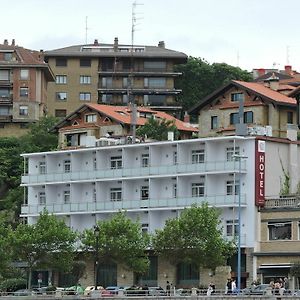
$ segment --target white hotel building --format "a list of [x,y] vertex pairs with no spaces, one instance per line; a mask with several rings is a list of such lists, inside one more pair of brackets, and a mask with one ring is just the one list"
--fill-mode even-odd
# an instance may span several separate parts
[[[237,231],[239,199],[241,208],[242,285],[256,277],[258,268],[253,252],[259,251],[259,206],[264,205],[265,198],[279,195],[283,173],[282,168],[295,175],[291,182],[291,188],[295,188],[298,182],[298,165],[300,161],[298,145],[287,139],[277,139],[265,137],[249,137],[230,136],[224,137],[196,139],[98,147],[93,147],[38,153],[23,154],[25,162],[24,176],[22,176],[22,186],[26,188],[26,198],[20,215],[27,219],[29,224],[35,223],[40,213],[46,208],[48,212],[63,218],[75,230],[81,231],[85,228],[92,228],[97,220],[108,219],[114,212],[125,210],[132,219],[140,218],[143,231],[153,232],[158,228],[162,228],[167,219],[178,216],[183,209],[195,203],[206,201],[211,205],[221,209],[221,218],[225,236],[231,239]],[[207,272],[200,272],[197,276],[178,271],[175,267],[168,266],[158,259],[153,261],[154,275],[145,283],[164,286],[167,279],[175,285],[195,284],[195,280],[200,284],[204,283]],[[108,284],[123,284],[130,285],[134,283],[134,276],[129,274],[125,275],[116,266],[114,280]],[[225,282],[219,282],[216,276],[215,281],[218,287],[223,289]],[[240,161],[233,159],[233,154],[245,157]],[[93,273],[89,277],[92,284]]]

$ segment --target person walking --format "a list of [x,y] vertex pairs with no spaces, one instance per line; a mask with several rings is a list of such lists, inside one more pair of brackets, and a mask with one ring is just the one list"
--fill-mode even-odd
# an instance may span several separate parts
[[167,296],[170,296],[170,291],[171,287],[169,281],[167,281],[166,288]]

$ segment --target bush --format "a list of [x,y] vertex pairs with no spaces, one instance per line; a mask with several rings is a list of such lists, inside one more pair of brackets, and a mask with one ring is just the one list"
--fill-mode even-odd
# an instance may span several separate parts
[[19,289],[23,289],[26,288],[27,281],[25,280],[27,279],[19,278],[11,278],[3,281],[2,282],[0,285],[0,290],[4,292],[13,292]]

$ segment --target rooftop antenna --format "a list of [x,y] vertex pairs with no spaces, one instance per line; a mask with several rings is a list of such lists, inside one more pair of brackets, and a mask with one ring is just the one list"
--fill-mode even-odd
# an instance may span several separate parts
[[240,58],[239,51],[237,51],[237,67],[239,67],[239,62]]
[[141,18],[136,18],[136,9],[137,5],[143,5],[134,1],[132,4],[132,16],[131,37],[131,50],[130,48],[131,53],[130,60],[131,58],[130,69],[130,73],[128,77],[128,90],[127,88],[128,100],[129,101],[131,108],[131,127],[132,139],[132,143],[136,143],[136,133],[137,113],[137,109],[133,95],[133,82],[134,60],[134,34],[136,30],[136,26],[139,25],[135,22]]
[[87,46],[87,42],[88,28],[89,30],[88,25],[88,16],[86,16],[85,19],[85,43]]
[[290,47],[288,46],[286,46],[286,64],[289,65],[290,65],[289,54]]

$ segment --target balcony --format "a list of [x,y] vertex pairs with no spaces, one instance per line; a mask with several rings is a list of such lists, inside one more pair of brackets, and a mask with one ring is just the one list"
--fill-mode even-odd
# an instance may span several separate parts
[[[183,91],[178,89],[172,88],[160,88],[150,87],[138,88],[132,87],[134,88],[130,89],[134,95],[161,95],[161,94],[166,95],[175,95],[179,94]],[[100,94],[126,94],[129,88],[127,87],[104,87],[100,86],[99,85],[98,90]]]
[[288,208],[293,209],[300,208],[300,195],[296,196],[291,196],[285,197],[287,196],[281,197],[273,198],[266,198],[265,200],[265,204],[263,209],[275,209]]
[[[42,205],[32,204],[34,205],[23,205],[21,211],[21,216],[32,215],[37,215],[45,209],[50,213],[54,214],[59,213],[71,214],[72,213],[86,213],[109,212],[123,210],[138,210],[145,209],[150,210],[154,208],[164,209],[168,210],[173,209],[182,209],[190,206],[195,203],[200,204],[204,202],[208,202],[210,206],[223,207],[238,207],[238,197],[235,195],[210,195],[212,196],[196,197],[166,198],[165,199],[159,198],[150,198],[146,200],[136,199],[125,199],[121,201],[112,201],[108,200],[100,202],[88,202],[70,203],[66,204],[62,203],[58,203]],[[247,204],[246,196],[244,193],[241,197],[241,205],[245,208]]]
[[182,75],[182,73],[180,72],[175,72],[171,70],[161,69],[141,69],[143,68],[136,69],[131,73],[130,69],[125,69],[118,68],[114,69],[108,69],[104,70],[99,68],[98,72],[100,75],[105,77],[112,76],[121,76],[127,77],[132,74],[135,77],[155,77],[159,76],[168,77],[177,77]]
[[[164,176],[169,177],[199,174],[231,173],[235,173],[239,172],[239,162],[235,161],[211,161],[211,162],[192,164],[186,164],[166,165],[131,168],[111,169],[84,171],[75,170],[68,173],[60,173],[56,172],[43,174],[26,175],[22,176],[22,185],[43,184],[52,183],[90,181],[112,180],[133,179],[144,177],[147,178],[151,177],[152,178]],[[242,172],[246,172],[246,161],[241,161],[241,168]]]
[[12,115],[0,115],[0,121],[3,122],[11,122],[12,120]]

